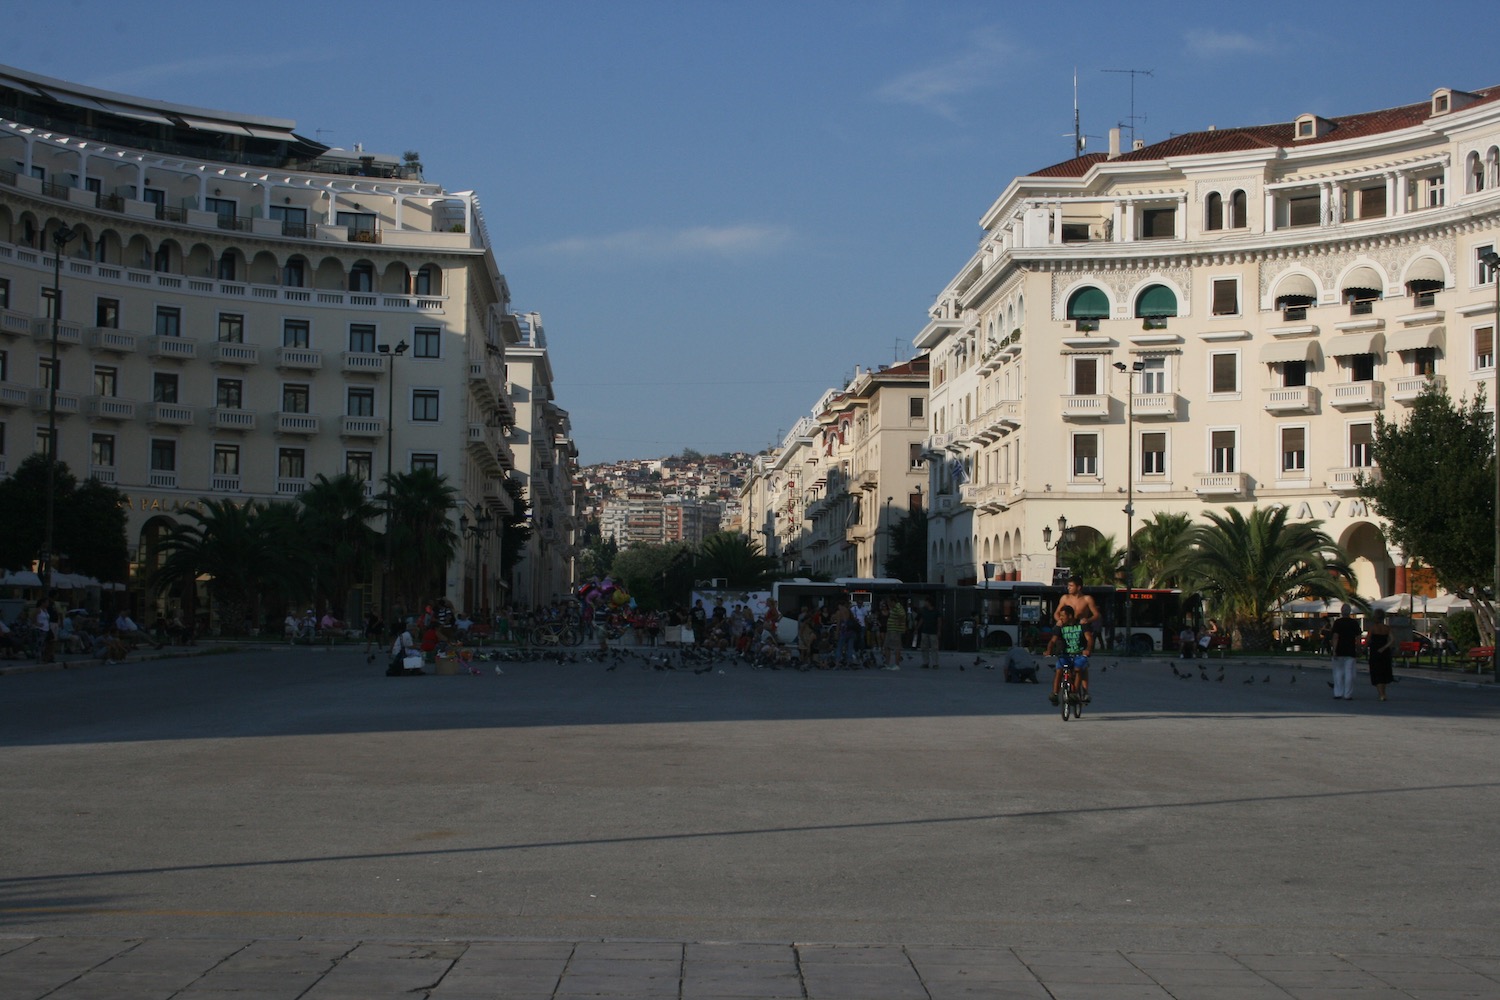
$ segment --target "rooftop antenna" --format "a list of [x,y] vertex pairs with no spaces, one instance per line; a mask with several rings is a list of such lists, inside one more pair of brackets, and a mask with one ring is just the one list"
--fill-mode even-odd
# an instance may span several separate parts
[[1081,125],[1078,96],[1078,83],[1076,65],[1073,74],[1074,147],[1075,153],[1075,158],[1083,155],[1085,145],[1085,141],[1081,131]]
[[1130,114],[1127,119],[1130,133],[1130,146],[1134,148],[1135,138],[1135,122],[1146,120],[1146,116],[1136,116],[1135,111],[1135,82],[1137,76],[1153,76],[1153,70],[1127,69],[1106,69],[1101,72],[1126,74],[1130,74]]

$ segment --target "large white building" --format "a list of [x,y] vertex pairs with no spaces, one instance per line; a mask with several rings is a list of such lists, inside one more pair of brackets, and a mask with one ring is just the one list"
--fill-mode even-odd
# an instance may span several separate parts
[[1153,514],[1283,505],[1297,521],[1317,520],[1353,556],[1360,593],[1371,597],[1406,591],[1405,557],[1383,541],[1380,522],[1355,494],[1357,476],[1372,474],[1371,441],[1377,415],[1398,419],[1425,384],[1437,380],[1456,398],[1495,390],[1495,276],[1481,261],[1500,235],[1500,98],[1500,88],[1473,93],[1444,89],[1413,105],[1347,116],[1307,113],[1280,124],[1185,133],[1154,145],[1121,151],[1116,129],[1108,153],[1089,154],[1014,180],[983,215],[981,245],[937,299],[915,345],[931,353],[929,578],[954,583],[975,580],[990,561],[1003,579],[1049,579],[1063,517],[1076,542],[1107,535],[1124,546],[1127,498],[1134,496],[1134,528]]
[[[43,445],[46,437],[55,269],[60,269],[57,455],[77,473],[114,485],[127,493],[134,575],[181,508],[204,496],[244,501],[295,498],[318,474],[354,473],[371,494],[386,471],[431,468],[446,476],[462,501],[452,517],[500,519],[512,508],[502,479],[520,476],[542,527],[526,585],[529,591],[568,590],[570,565],[548,531],[571,526],[573,496],[567,482],[572,450],[565,414],[540,416],[519,459],[511,443],[518,416],[506,370],[510,352],[521,351],[531,400],[539,345],[511,310],[509,288],[494,259],[478,197],[422,180],[419,163],[354,151],[333,150],[299,136],[292,121],[145,101],[0,66],[0,474]],[[468,540],[450,567],[444,596],[475,609],[511,599],[494,535]],[[354,596],[348,615],[377,598],[372,580]],[[59,231],[72,235],[56,258]]]

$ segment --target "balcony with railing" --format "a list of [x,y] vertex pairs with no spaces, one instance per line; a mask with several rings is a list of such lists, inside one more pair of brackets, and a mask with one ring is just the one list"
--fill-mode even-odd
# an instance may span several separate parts
[[208,410],[208,424],[213,430],[243,432],[253,431],[257,425],[257,415],[255,411],[224,407],[213,407]]
[[318,350],[294,347],[280,347],[275,349],[275,365],[278,369],[289,370],[306,370],[311,371],[322,370],[322,352]]
[[293,435],[310,436],[315,435],[319,432],[320,418],[313,414],[278,411],[276,415],[276,433],[283,435]]
[[28,406],[31,391],[29,387],[14,382],[0,382],[0,407],[14,408]]
[[104,485],[113,485],[117,479],[117,471],[115,467],[111,466],[97,466],[91,464],[88,469],[88,477]]
[[385,432],[385,419],[370,417],[344,415],[339,417],[339,428],[338,432],[342,437],[351,438],[378,438],[383,436]]
[[148,474],[148,485],[153,488],[176,489],[178,482],[178,473],[174,470],[151,470]]
[[160,425],[188,426],[194,424],[194,414],[192,408],[174,403],[152,402],[145,404],[144,411],[145,421],[150,425],[162,424]]
[[1392,400],[1410,406],[1428,386],[1435,386],[1441,390],[1446,390],[1446,378],[1441,375],[1418,375],[1398,377],[1392,380],[1391,395]]
[[341,367],[343,372],[349,374],[371,375],[378,376],[383,373],[386,363],[384,355],[377,353],[346,351],[341,355]]
[[137,405],[135,401],[111,396],[94,395],[87,398],[86,405],[86,413],[90,418],[99,420],[128,421],[134,420],[137,412]]
[[276,492],[278,496],[289,497],[299,496],[308,489],[308,480],[304,478],[278,478],[276,482]]
[[1264,409],[1271,413],[1308,413],[1315,412],[1318,406],[1319,394],[1315,387],[1305,386],[1276,387],[1265,390],[1265,400]]
[[1134,417],[1138,419],[1173,419],[1177,418],[1179,399],[1175,393],[1136,393],[1131,401],[1127,400],[1127,405],[1133,406]]
[[1109,414],[1111,397],[1099,393],[1089,395],[1065,395],[1061,397],[1061,414],[1064,420],[1094,420],[1106,418]]
[[218,493],[237,493],[241,491],[241,477],[237,475],[230,475],[214,474],[211,478],[211,491]]
[[189,361],[196,358],[197,350],[197,341],[180,337],[154,335],[146,338],[146,354],[150,358]]
[[1246,496],[1249,491],[1249,475],[1242,472],[1229,472],[1227,473],[1194,473],[1192,488],[1194,492],[1200,496]]
[[139,334],[131,331],[100,327],[90,327],[85,331],[86,341],[89,350],[94,353],[111,353],[123,355],[134,353],[137,348]]
[[[76,346],[82,344],[82,326],[61,319],[58,324],[58,342],[60,346]],[[32,338],[37,341],[50,343],[53,331],[52,320],[46,317],[37,317],[32,320]]]
[[467,443],[470,454],[485,470],[492,474],[498,473],[501,469],[499,454],[500,439],[494,428],[485,423],[471,422],[468,426],[468,434]]
[[501,386],[503,365],[493,357],[487,355],[479,360],[471,360],[468,364],[468,378],[471,389],[482,406],[492,408],[500,405],[505,396]]
[[[58,391],[56,395],[56,410],[59,415],[71,415],[79,413],[81,409],[81,399],[80,394],[71,392]],[[46,388],[31,389],[30,407],[34,411],[40,413],[46,413],[51,408],[51,391]]]
[[213,343],[211,354],[211,362],[216,365],[230,365],[247,367],[257,365],[259,360],[259,349],[258,345],[235,342],[221,342]]
[[1382,477],[1378,466],[1361,466],[1359,467],[1350,467],[1332,468],[1328,470],[1327,486],[1331,491],[1341,493],[1352,493],[1359,490],[1361,478],[1377,484]]
[[1341,410],[1380,408],[1384,406],[1384,382],[1367,381],[1340,383],[1329,387],[1329,404],[1335,408]]
[[11,338],[29,335],[31,331],[33,317],[10,309],[0,309],[0,334]]

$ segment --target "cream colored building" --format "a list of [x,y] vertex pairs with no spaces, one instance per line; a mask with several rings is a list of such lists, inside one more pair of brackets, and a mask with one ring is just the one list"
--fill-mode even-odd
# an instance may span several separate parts
[[[501,480],[568,451],[566,420],[549,418],[549,449],[516,456],[507,435],[517,422],[505,371],[510,350],[530,351],[490,245],[478,197],[422,180],[419,164],[364,152],[333,150],[296,135],[294,122],[135,99],[0,66],[0,473],[34,452],[47,430],[56,232],[71,232],[60,262],[58,455],[74,472],[117,486],[129,496],[133,573],[154,554],[154,540],[201,496],[242,501],[295,498],[318,474],[354,473],[372,495],[386,471],[429,467],[445,475],[462,502],[452,515],[503,517],[511,505]],[[494,538],[467,544],[449,569],[445,595],[466,608],[497,604],[508,598]],[[567,490],[538,493],[533,516],[567,520]],[[354,597],[354,606],[376,601],[372,581]]]
[[1134,528],[1159,510],[1200,517],[1206,511],[1282,504],[1297,521],[1317,520],[1354,558],[1360,594],[1374,598],[1405,590],[1404,555],[1384,544],[1379,521],[1355,494],[1357,476],[1376,475],[1369,449],[1377,416],[1399,419],[1426,383],[1438,380],[1454,397],[1470,397],[1483,386],[1494,401],[1495,278],[1480,260],[1500,239],[1500,89],[1470,93],[1444,89],[1413,105],[1339,117],[1307,113],[1280,124],[1187,133],[1144,148],[1121,151],[1116,129],[1108,153],[1090,154],[1014,180],[981,218],[982,244],[937,299],[915,345],[931,353],[929,570],[932,579],[955,583],[977,579],[984,561],[998,565],[997,579],[1051,579],[1060,517],[1080,540],[1103,534],[1125,543],[1128,499],[1134,497]]
[[926,438],[927,358],[921,356],[909,362],[873,371],[858,371],[843,390],[827,390],[808,417],[802,418],[774,452],[756,459],[741,493],[745,528],[790,572],[812,571],[832,578],[884,576],[892,526],[913,511],[921,511],[926,480],[923,445]]

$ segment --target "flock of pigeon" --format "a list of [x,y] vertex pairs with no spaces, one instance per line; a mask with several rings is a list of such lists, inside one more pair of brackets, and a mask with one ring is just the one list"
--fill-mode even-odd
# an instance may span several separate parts
[[[1224,664],[1220,664],[1217,675],[1211,679],[1205,666],[1199,666],[1197,677],[1204,682],[1212,680],[1221,683],[1225,682],[1226,676]],[[1191,680],[1195,676],[1191,670],[1180,671],[1174,662],[1171,666],[1172,673],[1180,680]],[[1272,684],[1272,675],[1268,673],[1259,682],[1254,674],[1247,676],[1242,683],[1248,685],[1259,683]],[[1291,674],[1289,683],[1294,686],[1297,682],[1299,670]]]

